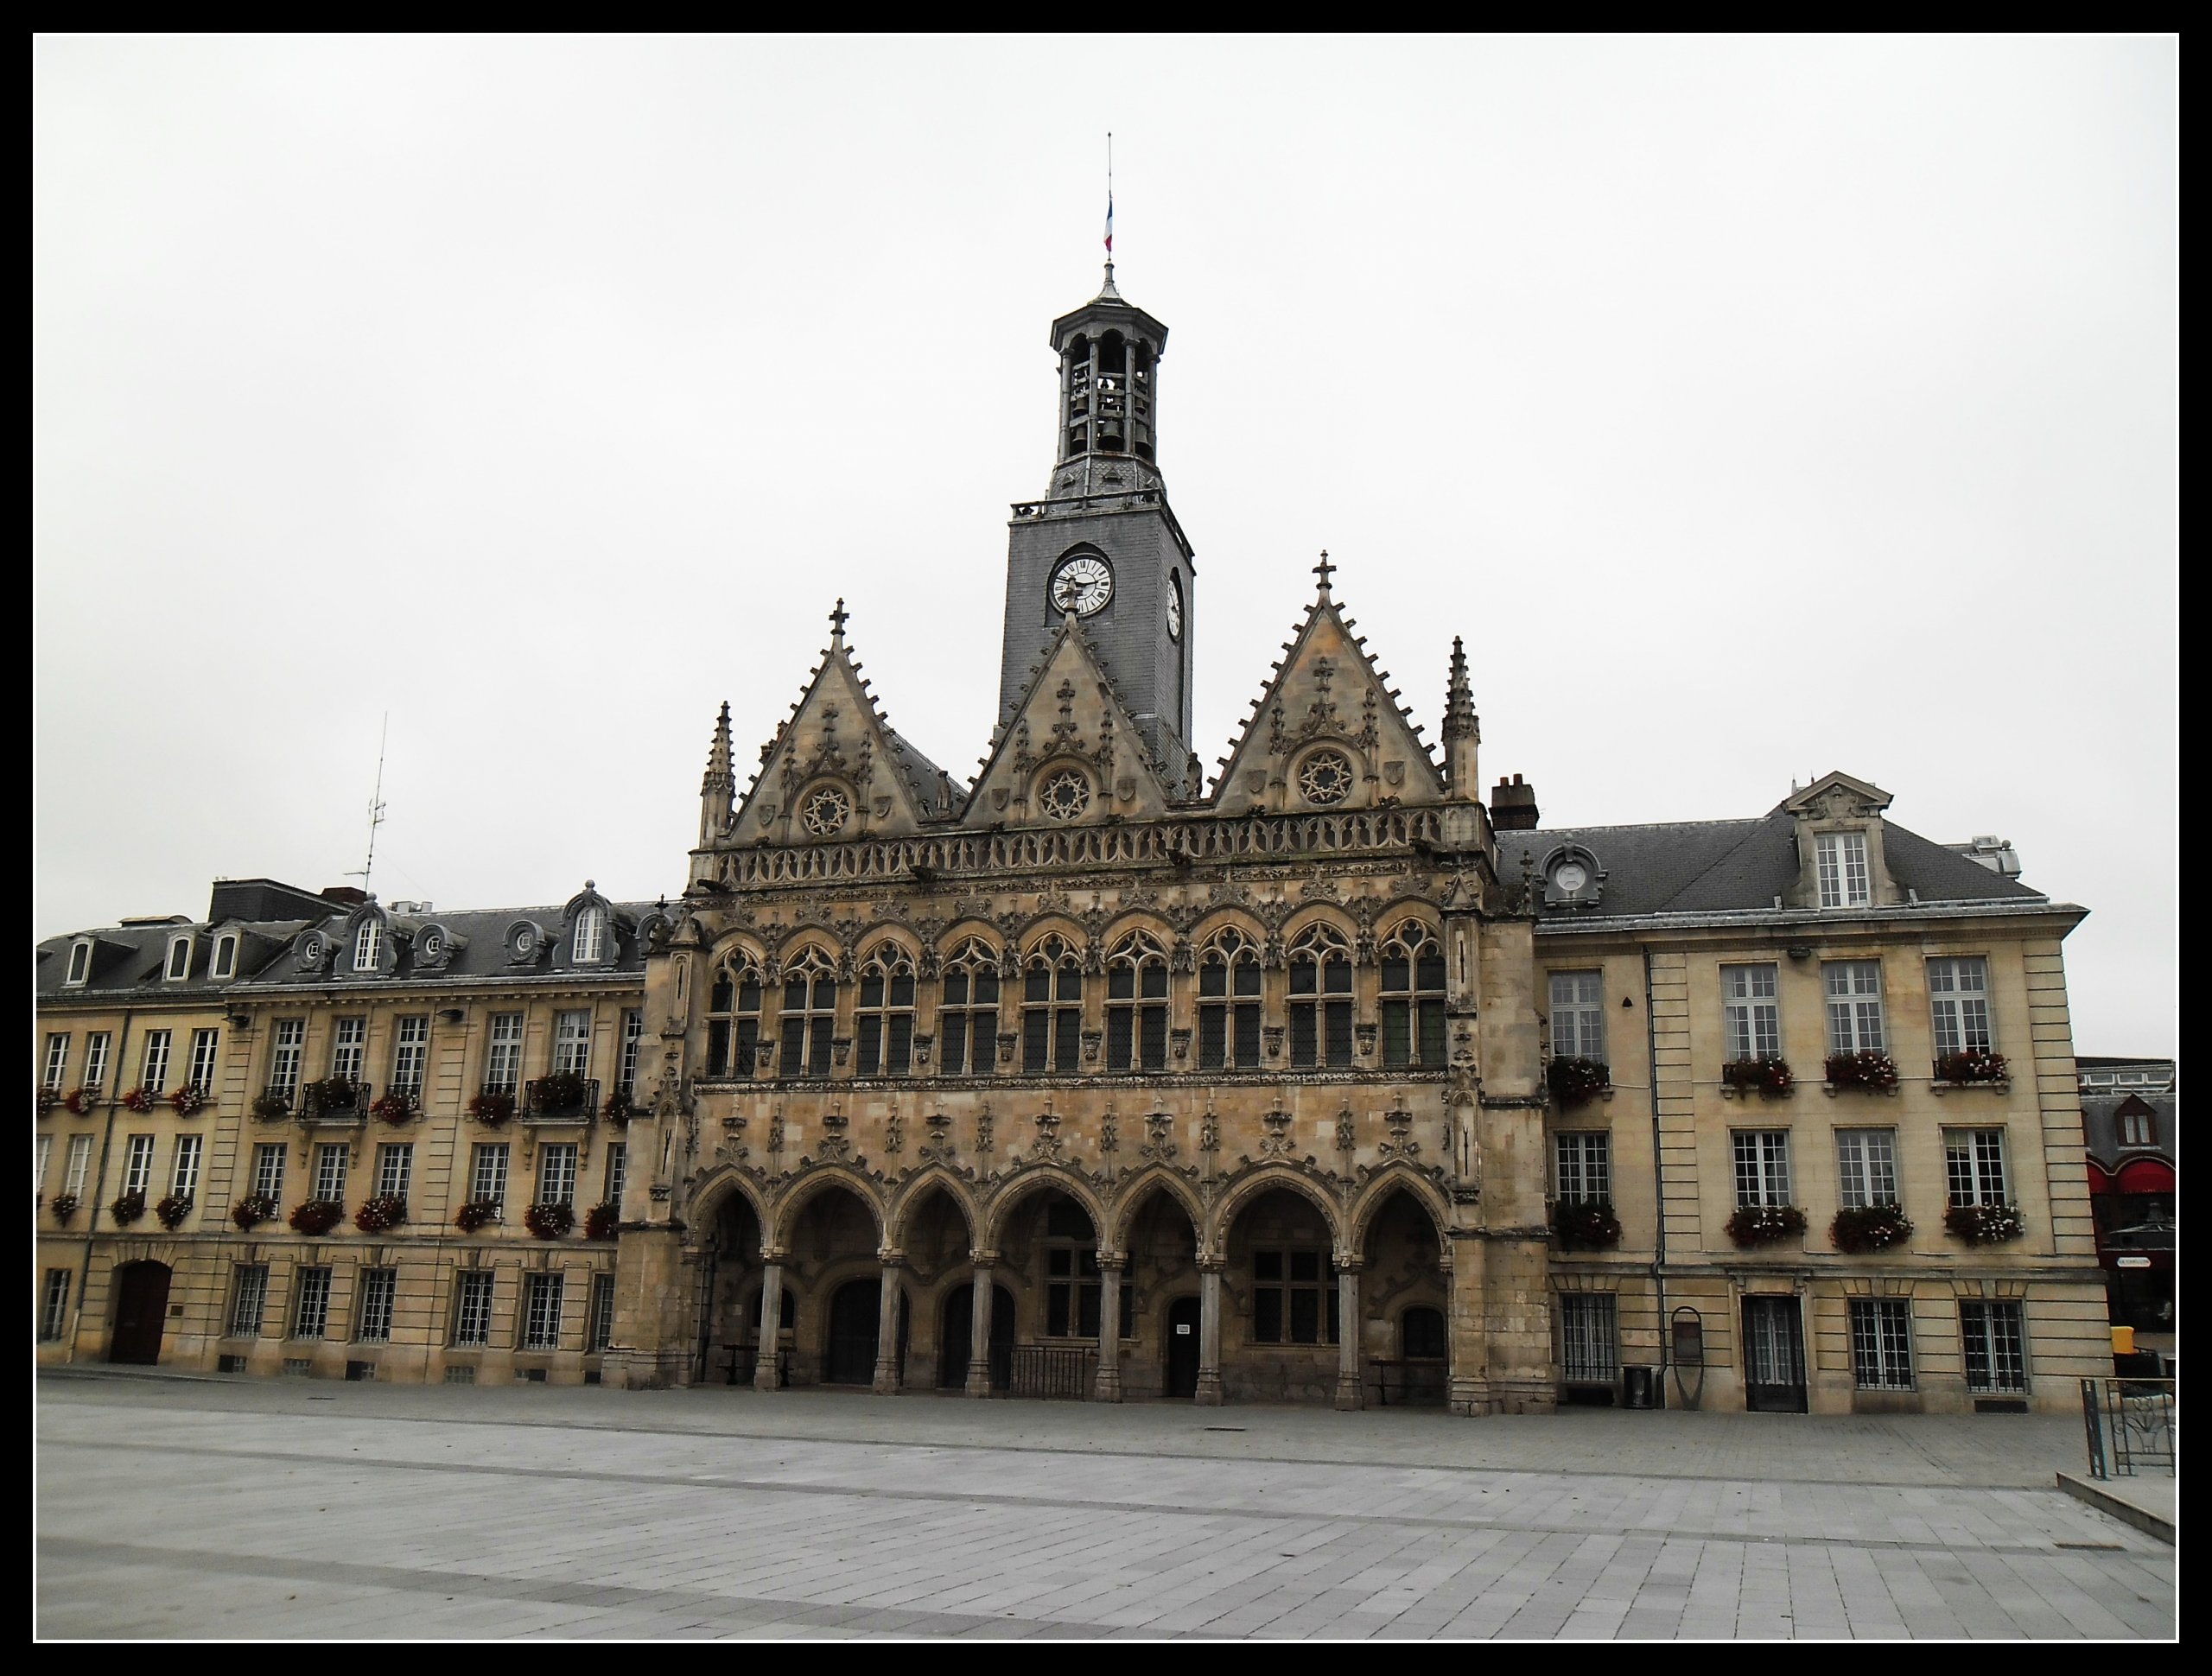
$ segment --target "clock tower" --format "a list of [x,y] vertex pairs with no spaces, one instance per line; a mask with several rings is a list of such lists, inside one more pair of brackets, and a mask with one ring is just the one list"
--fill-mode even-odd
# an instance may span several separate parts
[[1169,505],[1156,454],[1160,367],[1166,327],[1120,296],[1109,261],[1097,296],[1052,323],[1050,343],[1059,361],[1054,463],[1046,498],[1012,507],[998,725],[1006,727],[1055,630],[1072,612],[1105,667],[1166,783],[1189,797],[1203,793],[1200,775],[1188,744],[1192,731],[1191,654],[1196,603],[1192,549]]

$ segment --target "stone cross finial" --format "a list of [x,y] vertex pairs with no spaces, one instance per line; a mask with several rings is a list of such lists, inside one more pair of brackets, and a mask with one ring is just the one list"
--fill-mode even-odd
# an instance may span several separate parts
[[850,614],[844,610],[842,598],[838,597],[836,606],[829,616],[832,625],[834,636],[842,639],[845,624]]
[[1319,562],[1313,569],[1318,577],[1319,591],[1325,595],[1331,588],[1330,576],[1337,567],[1330,561],[1326,549],[1322,549],[1319,557]]

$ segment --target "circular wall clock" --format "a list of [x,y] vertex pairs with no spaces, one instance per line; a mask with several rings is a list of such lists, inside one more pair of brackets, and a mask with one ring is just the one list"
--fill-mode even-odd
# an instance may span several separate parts
[[1179,642],[1184,625],[1184,604],[1179,575],[1171,573],[1166,603],[1166,623],[1171,639]]
[[1589,875],[1586,868],[1577,862],[1568,861],[1557,867],[1553,876],[1554,884],[1560,895],[1573,895],[1580,892],[1587,883]]
[[1071,557],[1063,562],[1054,571],[1050,586],[1050,598],[1056,612],[1073,612],[1080,617],[1089,617],[1104,607],[1111,598],[1113,583],[1111,569],[1103,560],[1088,555]]

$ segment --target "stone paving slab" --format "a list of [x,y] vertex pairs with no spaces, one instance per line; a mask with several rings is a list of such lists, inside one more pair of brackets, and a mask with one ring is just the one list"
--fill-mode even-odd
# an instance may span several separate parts
[[[1786,1451],[1789,1437],[1719,1416],[1622,1416],[1580,1471],[1538,1465],[1484,1434],[1496,1422],[1233,1409],[1258,1432],[1198,1433],[1187,1411],[985,1403],[1021,1441],[1005,1448],[947,1436],[929,1411],[962,1406],[887,1398],[809,1403],[798,1393],[657,1409],[634,1393],[577,1391],[575,1400],[476,1406],[461,1392],[43,1379],[39,1385],[37,1628],[43,1636],[467,1637],[744,1636],[942,1638],[1198,1635],[1311,1638],[1966,1635],[2168,1637],[2174,1630],[2174,1550],[1999,1461],[1999,1444],[1943,1434],[1892,1450],[1889,1422],[1829,1431],[1795,1416],[1816,1461],[1856,1454],[1855,1470],[1827,1482],[1753,1477],[1745,1457]],[[1139,1454],[1129,1416],[1151,1417],[1174,1447],[1227,1437],[1234,1451]],[[1327,1428],[1338,1458],[1283,1458]],[[1726,1457],[1732,1476],[1649,1470]],[[1671,1445],[1619,1420],[1676,1423]],[[1991,1483],[1928,1482],[1974,1472]],[[633,1408],[660,1424],[624,1425]]]

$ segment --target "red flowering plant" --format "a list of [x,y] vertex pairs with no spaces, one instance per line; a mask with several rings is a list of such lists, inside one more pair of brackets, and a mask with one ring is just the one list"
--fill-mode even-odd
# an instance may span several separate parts
[[62,1101],[64,1108],[73,1115],[86,1115],[92,1110],[99,1098],[99,1089],[90,1087],[80,1087],[72,1091]]
[[404,1197],[385,1195],[366,1198],[354,1215],[354,1226],[364,1234],[374,1235],[384,1232],[407,1221],[407,1205]]
[[301,1090],[303,1111],[308,1114],[327,1114],[334,1116],[355,1113],[365,1091],[364,1083],[341,1073],[304,1084]]
[[1945,1224],[1948,1232],[1973,1245],[1995,1244],[2024,1237],[2025,1230],[2024,1221],[2017,1205],[2007,1203],[1961,1204],[1954,1203],[1946,1211]]
[[168,1101],[177,1114],[181,1117],[190,1117],[206,1107],[207,1100],[204,1091],[196,1085],[188,1084],[176,1089],[168,1097]]
[[289,1115],[290,1109],[290,1101],[287,1095],[272,1090],[257,1096],[252,1102],[251,1109],[255,1117],[264,1120],[282,1119]]
[[617,1127],[625,1127],[632,1117],[639,1114],[639,1108],[628,1092],[618,1089],[608,1095],[602,1107],[601,1114],[606,1121]]
[[74,1214],[80,1203],[79,1196],[73,1193],[64,1192],[55,1196],[50,1203],[51,1212],[57,1223],[66,1224]]
[[420,1109],[420,1103],[416,1093],[405,1089],[391,1089],[372,1103],[371,1111],[374,1116],[393,1126],[403,1125],[416,1115]]
[[49,1114],[62,1099],[60,1091],[56,1088],[41,1086],[35,1092],[35,1108],[36,1115],[42,1118]]
[[455,1225],[462,1233],[473,1233],[499,1218],[501,1202],[494,1198],[474,1198],[465,1203],[459,1208],[454,1219]]
[[159,1200],[155,1206],[156,1214],[164,1228],[173,1232],[181,1225],[192,1209],[194,1202],[191,1196],[170,1194]]
[[137,1190],[130,1190],[119,1195],[110,1205],[111,1216],[118,1226],[130,1226],[143,1217],[147,1208],[144,1194]]
[[324,1199],[309,1199],[296,1206],[289,1219],[289,1226],[296,1231],[309,1236],[320,1235],[327,1232],[343,1220],[345,1214],[341,1202]]
[[1547,1080],[1550,1089],[1564,1107],[1573,1107],[1586,1102],[1611,1087],[1609,1068],[1605,1063],[1585,1057],[1569,1056],[1553,1058],[1547,1070]]
[[1890,1092],[1899,1087],[1899,1073],[1894,1060],[1887,1054],[1878,1051],[1860,1050],[1827,1055],[1824,1069],[1825,1080],[1837,1089],[1862,1089],[1877,1092]]
[[515,1113],[516,1099],[512,1091],[488,1089],[479,1090],[467,1102],[467,1112],[472,1118],[489,1127],[497,1127],[511,1119]]
[[1558,1244],[1563,1249],[1603,1249],[1618,1245],[1623,1231],[1610,1200],[1562,1201],[1554,1206],[1552,1224]]
[[230,1218],[241,1231],[249,1231],[260,1223],[272,1220],[278,1215],[278,1206],[274,1197],[269,1195],[257,1192],[245,1195],[232,1206]]
[[1804,1233],[1808,1222],[1802,1209],[1791,1204],[1745,1206],[1736,1210],[1725,1226],[1732,1241],[1740,1247],[1752,1247],[1771,1244]]
[[1777,1055],[1728,1060],[1722,1067],[1722,1082],[1726,1086],[1745,1092],[1757,1091],[1768,1099],[1786,1096],[1794,1090],[1794,1076],[1787,1062]]
[[1876,1204],[1840,1209],[1832,1222],[1829,1238],[1838,1250],[1854,1254],[1888,1249],[1910,1239],[1915,1227],[1897,1204]]
[[142,1114],[151,1111],[157,1095],[142,1086],[132,1089],[121,1096],[122,1102],[130,1112]]
[[1986,1083],[2005,1081],[2008,1076],[2005,1056],[1984,1049],[1944,1053],[1936,1062],[1935,1070],[1937,1081],[1956,1083]]
[[584,1237],[595,1241],[615,1238],[620,1219],[619,1207],[612,1203],[601,1203],[591,1207],[586,1216],[584,1224]]
[[575,1225],[573,1207],[567,1203],[556,1201],[532,1203],[525,1211],[524,1218],[525,1225],[532,1235],[542,1239],[556,1239],[567,1234]]

